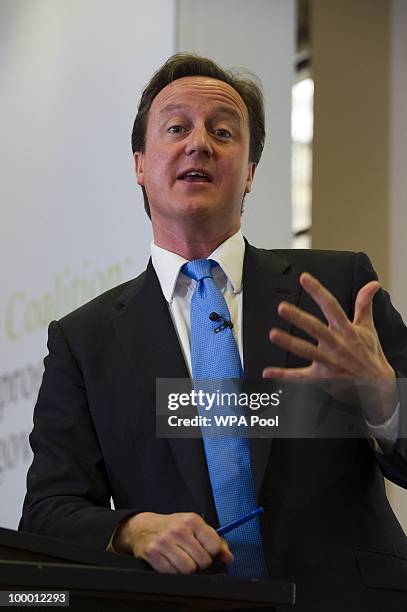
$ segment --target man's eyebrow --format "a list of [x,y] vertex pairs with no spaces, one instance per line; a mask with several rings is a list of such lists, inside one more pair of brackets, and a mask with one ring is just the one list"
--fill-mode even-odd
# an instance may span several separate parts
[[159,111],[160,115],[168,114],[169,113],[175,111],[181,110],[185,110],[189,108],[188,105],[182,104],[168,104],[163,108]]
[[226,115],[230,117],[235,120],[241,121],[242,119],[242,114],[233,108],[226,106],[220,106],[215,108],[214,113],[215,114]]
[[[211,114],[216,115],[226,115],[235,120],[240,122],[242,119],[241,113],[234,109],[230,107],[222,105],[214,108]],[[172,112],[178,111],[182,111],[187,110],[191,108],[188,104],[169,104],[159,111],[161,116],[166,115]]]

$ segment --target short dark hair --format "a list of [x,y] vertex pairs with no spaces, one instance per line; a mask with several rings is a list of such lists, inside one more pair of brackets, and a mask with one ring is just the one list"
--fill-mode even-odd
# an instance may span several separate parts
[[[183,52],[172,55],[154,74],[144,89],[141,97],[133,127],[131,140],[132,152],[145,152],[145,143],[148,115],[152,103],[157,94],[170,83],[180,78],[191,76],[201,76],[213,78],[224,82],[231,86],[241,96],[248,110],[250,137],[249,161],[258,164],[263,150],[265,137],[265,117],[263,95],[260,87],[254,80],[254,75],[244,76],[236,71],[223,69],[211,59],[190,53]],[[145,210],[150,218],[150,209],[147,195],[144,187],[142,187]]]

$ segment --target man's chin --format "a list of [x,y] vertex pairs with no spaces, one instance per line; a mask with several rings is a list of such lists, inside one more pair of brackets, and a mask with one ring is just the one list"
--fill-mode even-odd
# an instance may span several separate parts
[[193,218],[197,217],[202,218],[208,218],[219,215],[222,207],[212,199],[195,197],[192,197],[187,199],[180,199],[176,204],[172,212],[173,214],[186,216],[186,218]]
[[[201,197],[190,197],[186,198],[182,197],[173,200],[165,206],[155,210],[152,219],[154,224],[154,216],[157,221],[159,216],[161,220],[160,225],[166,223],[170,226],[179,225],[180,227],[200,223],[212,224],[214,223],[227,226],[231,224],[236,225],[240,225],[240,207],[237,206],[233,209],[224,203],[213,198]],[[152,214],[154,208],[151,206]]]

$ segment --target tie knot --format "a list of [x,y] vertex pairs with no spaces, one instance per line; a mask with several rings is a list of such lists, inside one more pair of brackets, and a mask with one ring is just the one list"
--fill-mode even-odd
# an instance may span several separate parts
[[181,271],[186,275],[198,282],[204,278],[208,277],[212,279],[212,268],[217,265],[218,265],[215,261],[206,259],[196,259],[198,260],[193,260],[182,266]]

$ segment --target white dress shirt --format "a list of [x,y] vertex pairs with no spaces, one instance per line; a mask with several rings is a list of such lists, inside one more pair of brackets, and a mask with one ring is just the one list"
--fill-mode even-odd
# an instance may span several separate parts
[[[190,326],[190,308],[191,300],[196,284],[195,280],[180,272],[181,267],[189,261],[181,256],[166,250],[152,243],[151,246],[152,262],[160,283],[162,291],[169,308],[189,372],[191,375]],[[207,258],[215,261],[220,265],[213,268],[213,278],[225,298],[233,325],[233,329],[243,368],[242,331],[242,278],[245,243],[240,230],[223,243]]]
[[[196,284],[195,280],[180,272],[181,267],[189,261],[177,254],[161,248],[152,242],[151,247],[152,262],[157,275],[164,296],[166,300],[190,375],[192,374],[190,343],[190,308],[191,300]],[[245,245],[241,229],[219,246],[208,258],[215,261],[220,265],[213,268],[213,279],[222,292],[228,306],[233,326],[233,331],[237,344],[243,368],[244,367],[242,337],[243,284],[242,280]],[[373,439],[376,450],[389,452],[397,439],[399,426],[399,414],[400,408],[398,404],[392,416],[384,423],[380,425],[373,425],[367,422],[368,432]],[[379,447],[376,441],[380,441]],[[273,364],[263,364],[267,366]]]

